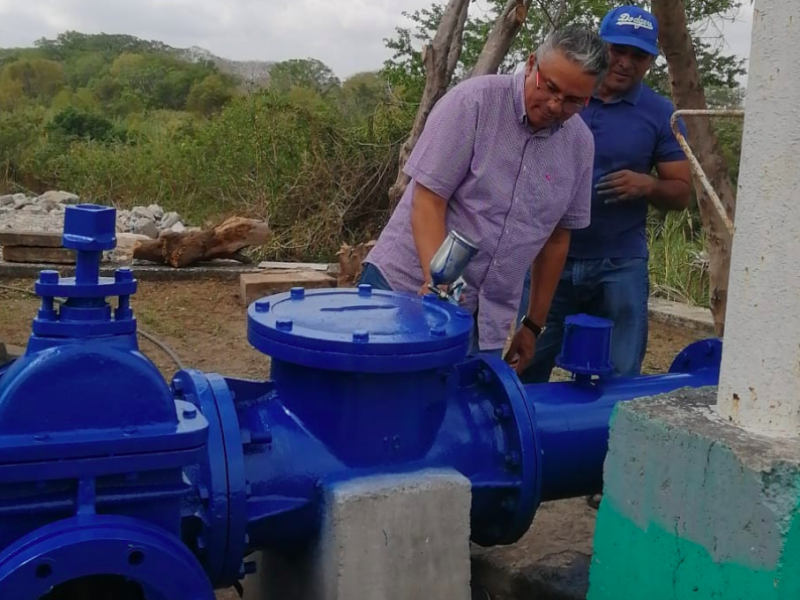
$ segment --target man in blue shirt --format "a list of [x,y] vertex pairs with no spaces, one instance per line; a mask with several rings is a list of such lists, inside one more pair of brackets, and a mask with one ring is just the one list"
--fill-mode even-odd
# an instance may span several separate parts
[[[524,383],[548,382],[562,343],[564,318],[582,312],[613,320],[611,358],[618,375],[639,375],[647,345],[649,288],[646,219],[650,204],[662,210],[683,210],[689,206],[691,195],[691,174],[688,162],[671,129],[672,103],[645,85],[642,80],[659,53],[657,45],[658,25],[653,14],[633,6],[623,6],[610,11],[601,22],[600,36],[609,46],[610,60],[608,74],[580,116],[593,132],[595,143],[591,224],[587,229],[573,231],[567,258],[545,323],[535,324],[541,328],[534,358],[519,375]],[[519,319],[526,315],[532,278],[529,271],[519,309]],[[654,167],[659,177],[650,176]]]

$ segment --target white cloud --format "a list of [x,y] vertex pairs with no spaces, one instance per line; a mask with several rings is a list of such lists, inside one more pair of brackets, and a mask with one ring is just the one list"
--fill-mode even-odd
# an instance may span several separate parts
[[[383,40],[394,35],[394,28],[407,22],[402,16],[403,11],[411,12],[431,5],[431,0],[29,0],[0,0],[0,45],[5,46],[28,46],[41,37],[52,37],[68,29],[91,33],[121,33],[164,42],[177,47],[201,46],[221,56],[233,59],[285,60],[291,58],[315,57],[326,63],[342,78],[359,71],[379,68],[390,55]],[[727,50],[744,57],[748,56],[752,9],[748,4],[736,22],[722,24]]]

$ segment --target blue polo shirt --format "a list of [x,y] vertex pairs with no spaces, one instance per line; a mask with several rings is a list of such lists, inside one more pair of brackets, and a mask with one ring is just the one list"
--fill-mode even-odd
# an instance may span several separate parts
[[[641,82],[625,96],[607,104],[594,97],[580,115],[594,134],[595,146],[591,223],[588,228],[572,231],[569,257],[580,259],[626,258],[648,258],[646,219],[648,211],[648,201],[644,199],[623,201],[605,205],[603,197],[598,197],[594,187],[602,176],[621,170],[628,170],[650,174],[656,163],[682,160],[686,158],[671,129],[670,118],[674,111],[673,103]],[[680,130],[686,135],[684,123],[679,120]]]

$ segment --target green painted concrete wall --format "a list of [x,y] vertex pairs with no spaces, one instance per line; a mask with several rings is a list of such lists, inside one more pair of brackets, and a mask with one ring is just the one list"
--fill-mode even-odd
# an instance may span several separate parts
[[708,549],[681,536],[679,531],[668,531],[654,522],[644,529],[633,523],[611,499],[604,498],[598,517],[588,600],[684,600],[796,600],[800,599],[800,527],[796,518],[786,533],[784,554],[773,569],[756,569],[743,563],[750,562],[749,557],[742,557],[742,561],[716,562]]
[[604,498],[598,514],[588,600],[800,600],[800,442],[753,437],[723,421],[710,418],[707,405],[715,396],[715,390],[684,393],[621,405],[612,419],[611,438],[605,468]]

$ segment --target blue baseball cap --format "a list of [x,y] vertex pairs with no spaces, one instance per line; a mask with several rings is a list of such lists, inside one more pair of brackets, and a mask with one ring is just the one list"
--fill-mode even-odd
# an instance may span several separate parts
[[599,34],[602,40],[609,44],[624,45],[636,47],[654,56],[658,56],[660,52],[657,45],[658,35],[658,23],[656,19],[650,12],[635,6],[621,6],[610,11],[604,18],[600,25]]

